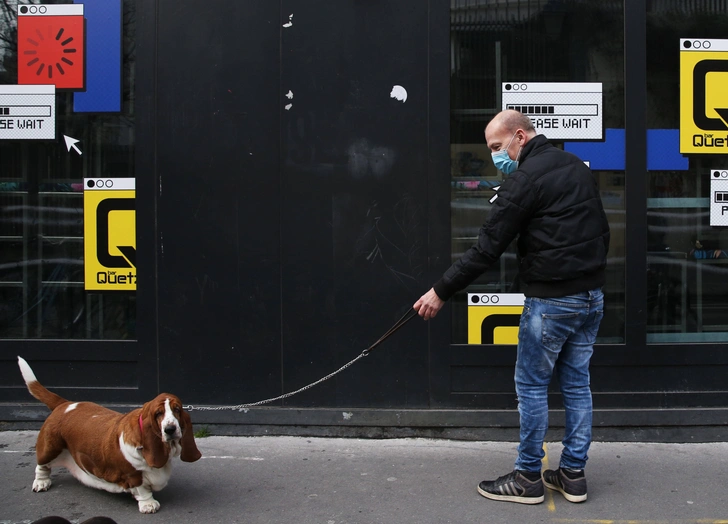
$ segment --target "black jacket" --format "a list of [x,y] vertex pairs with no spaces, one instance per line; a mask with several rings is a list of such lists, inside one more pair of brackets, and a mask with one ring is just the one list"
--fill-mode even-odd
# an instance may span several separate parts
[[501,185],[485,224],[481,227],[477,243],[447,270],[444,275],[433,287],[440,299],[447,300],[456,292],[466,287],[498,259],[517,235],[519,274],[524,295],[535,297],[558,297],[598,288],[604,285],[606,260],[610,237],[609,228],[595,178],[589,168],[576,156],[552,146],[543,135],[537,135],[528,142],[521,152],[519,167]]

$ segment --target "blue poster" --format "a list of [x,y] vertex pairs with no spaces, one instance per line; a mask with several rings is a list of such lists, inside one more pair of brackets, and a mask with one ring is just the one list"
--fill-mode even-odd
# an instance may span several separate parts
[[86,91],[74,93],[74,112],[120,112],[122,108],[122,0],[74,0],[75,3],[84,5],[84,16],[86,20]]

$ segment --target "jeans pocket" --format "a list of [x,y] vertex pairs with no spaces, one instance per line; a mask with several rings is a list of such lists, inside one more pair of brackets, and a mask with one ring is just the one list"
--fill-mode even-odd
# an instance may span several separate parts
[[570,335],[575,332],[579,320],[580,312],[569,312],[571,313],[547,314],[542,314],[542,344],[548,349],[554,351],[559,351]]
[[590,342],[593,343],[597,336],[601,321],[604,315],[603,309],[598,309],[593,312],[593,317],[590,317],[584,327],[584,330],[588,337]]

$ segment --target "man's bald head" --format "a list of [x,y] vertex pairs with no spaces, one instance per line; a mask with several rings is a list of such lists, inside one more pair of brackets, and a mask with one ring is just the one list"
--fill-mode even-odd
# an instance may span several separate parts
[[496,115],[487,126],[485,130],[485,136],[486,142],[490,150],[494,152],[508,146],[509,143],[514,137],[521,147],[525,145],[530,139],[536,136],[536,132],[529,117],[515,110],[504,110]]
[[497,114],[489,124],[488,127],[501,127],[506,131],[513,133],[520,129],[521,129],[527,132],[532,132],[535,136],[535,130],[529,117],[518,111],[514,110],[504,110]]

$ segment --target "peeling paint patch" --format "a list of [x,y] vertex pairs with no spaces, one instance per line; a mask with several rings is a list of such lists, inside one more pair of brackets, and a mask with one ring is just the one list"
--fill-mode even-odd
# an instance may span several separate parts
[[293,99],[294,95],[292,91],[290,89],[289,92],[285,95],[289,100],[292,99]]
[[399,85],[394,85],[390,93],[390,97],[402,102],[406,102],[408,94],[405,88]]
[[288,104],[285,106],[285,110],[290,110],[292,108],[293,104]]
[[293,24],[292,25],[293,14],[290,14],[289,17],[289,23],[288,21],[285,25],[284,23],[283,26],[284,28],[288,28],[292,26]]
[[343,416],[344,420],[351,420],[353,416],[353,413],[349,412],[343,412]]

